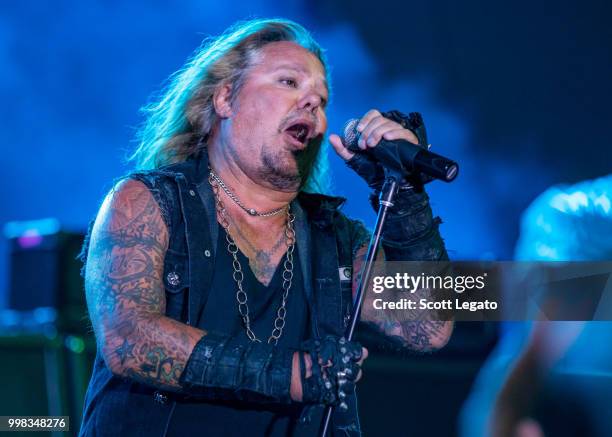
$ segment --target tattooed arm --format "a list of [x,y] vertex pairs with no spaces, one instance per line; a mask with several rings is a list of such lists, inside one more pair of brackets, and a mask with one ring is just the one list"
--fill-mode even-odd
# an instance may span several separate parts
[[[205,392],[208,387],[221,387],[233,392],[250,391],[271,399],[302,399],[299,355],[291,349],[273,348],[266,343],[261,344],[253,343],[250,348],[223,347],[236,339],[230,337],[197,329],[165,316],[165,292],[162,278],[164,259],[168,244],[168,231],[156,202],[147,187],[139,181],[127,180],[114,189],[105,199],[92,230],[86,268],[85,281],[88,308],[97,339],[99,349],[108,367],[114,374],[167,390],[184,391],[198,395],[214,396],[214,392]],[[219,350],[211,357],[210,350]]]
[[[361,322],[364,323],[375,331],[389,337],[393,343],[410,350],[418,352],[430,352],[442,348],[449,341],[453,328],[453,321],[446,321],[434,320],[435,315],[432,311],[419,309],[409,310],[390,310],[374,309],[373,300],[376,296],[371,291],[365,295],[361,312]],[[366,257],[367,245],[358,250],[355,257],[353,271],[360,272]],[[356,273],[353,277],[353,292],[356,293],[358,282],[358,277]],[[426,298],[425,290],[420,290],[419,296]],[[381,250],[378,255],[378,259],[382,259],[385,253]]]
[[119,184],[106,198],[99,212],[92,231],[86,268],[85,283],[88,308],[100,350],[107,365],[113,373],[151,385],[167,389],[180,390],[179,378],[195,345],[206,332],[178,322],[165,316],[165,293],[162,279],[164,258],[168,243],[168,231],[156,202],[146,186],[138,181],[128,180]]

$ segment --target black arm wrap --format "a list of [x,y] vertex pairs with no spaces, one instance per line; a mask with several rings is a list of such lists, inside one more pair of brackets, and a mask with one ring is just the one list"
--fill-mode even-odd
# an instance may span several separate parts
[[[424,185],[433,179],[429,176],[418,174],[413,174],[400,181],[400,186],[394,201],[394,205],[390,210],[383,231],[382,245],[385,251],[386,259],[390,261],[431,261],[448,260],[448,256],[438,228],[441,221],[438,217],[434,218],[429,204],[429,199],[424,190]],[[357,154],[346,164],[363,177],[374,190],[370,198],[374,210],[378,212],[378,197],[385,177],[383,168],[364,154]],[[428,147],[427,132],[421,115],[416,112],[406,115],[396,110],[381,113],[382,116],[398,123],[403,127],[412,131],[419,141],[419,146]]]
[[[424,191],[418,192],[414,190],[399,191],[394,200],[394,205],[389,211],[383,231],[382,245],[385,251],[386,259],[390,261],[435,261],[448,260],[448,255],[442,238],[439,232],[438,228],[441,221],[439,217],[433,217],[428,195]],[[378,195],[374,192],[370,198],[373,208],[378,212]]]
[[252,342],[247,345],[241,344],[233,337],[209,332],[195,346],[180,380],[183,387],[189,394],[211,398],[234,399],[264,402],[287,403],[291,402],[290,393],[292,363],[294,351],[262,343]]
[[[362,357],[362,348],[359,343],[334,336],[327,336],[322,340],[309,340],[301,344],[302,351],[300,355],[301,377],[303,396],[303,402],[328,405],[338,405],[341,410],[346,410],[348,406],[345,401],[347,395],[353,392],[356,380],[359,374],[360,368],[359,361]],[[306,378],[304,354],[309,354],[312,362],[310,376]]]

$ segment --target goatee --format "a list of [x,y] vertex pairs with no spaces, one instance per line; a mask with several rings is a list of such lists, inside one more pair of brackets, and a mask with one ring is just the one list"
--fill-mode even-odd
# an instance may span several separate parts
[[[261,161],[263,165],[259,172],[259,177],[271,184],[276,189],[286,192],[294,192],[299,190],[307,181],[319,152],[323,138],[321,135],[312,139],[305,149],[292,151],[286,154],[280,154],[272,155],[265,152],[269,148],[262,147]],[[289,159],[295,160],[295,164],[286,162]]]

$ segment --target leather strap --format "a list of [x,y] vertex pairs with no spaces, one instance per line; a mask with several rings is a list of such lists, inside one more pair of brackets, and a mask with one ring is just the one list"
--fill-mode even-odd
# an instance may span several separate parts
[[262,402],[291,403],[290,393],[291,375],[294,350],[274,346],[267,343],[251,342],[245,345],[233,337],[209,331],[195,346],[180,380],[183,387],[193,395],[199,395],[209,398],[235,399]]

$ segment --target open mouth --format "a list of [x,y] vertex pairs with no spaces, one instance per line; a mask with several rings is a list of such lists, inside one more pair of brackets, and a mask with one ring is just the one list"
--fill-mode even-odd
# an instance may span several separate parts
[[307,142],[311,139],[311,134],[313,133],[314,129],[312,125],[306,122],[299,121],[289,126],[285,131],[294,141],[298,145],[305,146]]

